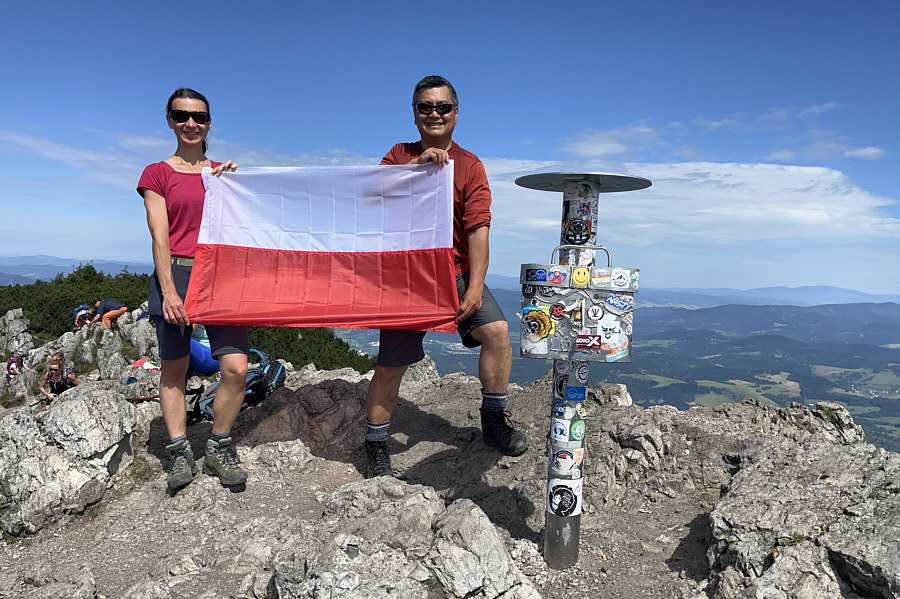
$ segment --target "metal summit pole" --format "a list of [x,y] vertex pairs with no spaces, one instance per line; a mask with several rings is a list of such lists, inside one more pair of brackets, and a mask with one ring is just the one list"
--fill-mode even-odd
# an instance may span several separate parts
[[[586,397],[590,362],[630,362],[634,296],[638,288],[638,269],[613,267],[609,251],[597,243],[597,233],[606,225],[599,221],[599,193],[636,190],[648,187],[652,184],[645,178],[597,173],[540,173],[517,178],[516,184],[531,189],[564,192],[560,246],[553,250],[550,264],[523,264],[521,268],[522,300],[520,356],[530,358],[553,359],[553,383],[544,552],[544,559],[551,568],[564,569],[577,563],[578,557],[585,460],[584,441],[586,433]],[[596,250],[606,253],[606,266],[595,266],[594,259]]]

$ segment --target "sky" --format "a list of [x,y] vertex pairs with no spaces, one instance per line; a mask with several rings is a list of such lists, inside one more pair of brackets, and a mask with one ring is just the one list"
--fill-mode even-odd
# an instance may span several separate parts
[[134,188],[145,165],[170,157],[176,142],[165,121],[165,101],[177,86],[193,87],[208,96],[213,117],[208,156],[249,166],[374,165],[395,142],[418,140],[410,104],[412,88],[423,75],[442,74],[456,86],[461,105],[454,140],[484,161],[493,193],[490,273],[518,277],[520,263],[546,263],[559,240],[562,194],[518,188],[515,178],[537,172],[600,172],[648,177],[650,189],[601,195],[598,238],[611,251],[614,265],[641,269],[641,285],[652,287],[734,287],[830,285],[879,294],[900,294],[900,3],[893,0],[759,2],[663,1],[381,3],[225,2],[211,3],[16,2],[5,6],[0,21],[0,254],[152,262],[143,203]]

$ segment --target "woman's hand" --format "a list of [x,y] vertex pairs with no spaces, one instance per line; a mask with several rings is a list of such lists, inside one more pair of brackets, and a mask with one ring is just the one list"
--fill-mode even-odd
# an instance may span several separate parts
[[163,315],[166,322],[172,324],[186,326],[190,324],[187,314],[182,301],[176,292],[168,294],[163,293]]
[[238,164],[229,160],[212,169],[212,173],[216,176],[221,176],[222,173],[226,171],[233,172],[237,170]]

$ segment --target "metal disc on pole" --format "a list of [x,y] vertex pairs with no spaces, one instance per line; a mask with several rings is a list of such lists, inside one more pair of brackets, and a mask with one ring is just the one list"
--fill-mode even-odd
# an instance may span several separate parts
[[554,172],[550,173],[538,173],[519,177],[514,181],[519,186],[535,190],[563,192],[567,183],[586,182],[592,183],[596,186],[596,191],[601,193],[610,192],[632,191],[646,188],[651,186],[651,181],[645,178],[625,175],[598,173],[571,173]]

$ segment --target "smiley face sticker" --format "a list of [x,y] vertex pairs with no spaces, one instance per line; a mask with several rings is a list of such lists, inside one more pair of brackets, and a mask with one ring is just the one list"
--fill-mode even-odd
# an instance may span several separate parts
[[578,267],[572,270],[571,279],[577,288],[585,288],[591,279],[591,274],[589,268]]

